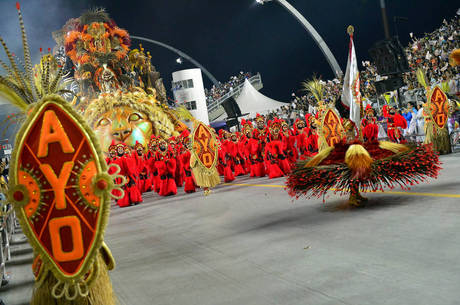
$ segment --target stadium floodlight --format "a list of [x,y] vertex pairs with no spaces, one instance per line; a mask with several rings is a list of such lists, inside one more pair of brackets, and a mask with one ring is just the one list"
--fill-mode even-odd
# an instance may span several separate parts
[[322,52],[329,64],[334,73],[334,75],[338,78],[343,75],[343,73],[337,61],[334,56],[325,42],[322,38],[314,28],[299,11],[294,8],[287,0],[256,0],[257,3],[262,5],[268,2],[277,2],[282,6],[292,15],[298,20],[304,28],[314,40]]
[[176,59],[176,61],[178,64],[182,64],[183,62],[182,58],[180,57]]

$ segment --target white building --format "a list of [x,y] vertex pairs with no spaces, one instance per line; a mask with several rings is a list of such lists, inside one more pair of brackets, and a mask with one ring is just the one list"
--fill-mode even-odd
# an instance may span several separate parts
[[176,102],[180,105],[184,105],[196,119],[207,125],[209,124],[208,112],[201,69],[195,68],[197,69],[190,69],[174,72],[172,75],[172,89]]

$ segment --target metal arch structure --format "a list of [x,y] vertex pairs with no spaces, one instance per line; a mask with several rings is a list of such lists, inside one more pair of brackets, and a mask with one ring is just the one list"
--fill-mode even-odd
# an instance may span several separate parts
[[175,53],[181,57],[184,58],[189,61],[197,67],[201,69],[206,76],[210,79],[213,84],[217,86],[219,83],[215,77],[203,66],[197,61],[188,55],[181,51],[171,46],[161,42],[151,39],[143,37],[138,36],[130,35],[130,38],[148,42],[154,44],[158,45],[171,51]]
[[338,78],[343,75],[342,69],[340,67],[337,61],[332,53],[326,43],[315,29],[298,10],[293,7],[287,0],[257,0],[257,2],[262,4],[265,2],[269,2],[273,1],[278,3],[282,6],[301,23],[304,28],[315,41],[318,46],[327,60],[336,77]]

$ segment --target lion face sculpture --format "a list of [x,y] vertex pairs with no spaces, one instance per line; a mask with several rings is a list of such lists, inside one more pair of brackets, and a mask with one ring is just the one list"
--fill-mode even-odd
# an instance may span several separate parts
[[91,101],[85,110],[83,115],[88,121],[97,135],[103,151],[107,152],[112,140],[116,143],[124,143],[131,148],[135,147],[136,141],[147,148],[152,135],[165,139],[179,135],[183,124],[177,118],[171,110],[157,102],[153,95],[149,95],[140,89],[136,91],[128,92],[103,93],[96,99]]
[[121,142],[126,144],[131,147],[135,146],[136,141],[146,147],[153,131],[152,122],[148,120],[148,116],[140,112],[136,111],[128,107],[118,107],[104,113],[96,123],[94,129],[95,132],[103,149],[107,148],[113,140],[117,143]]

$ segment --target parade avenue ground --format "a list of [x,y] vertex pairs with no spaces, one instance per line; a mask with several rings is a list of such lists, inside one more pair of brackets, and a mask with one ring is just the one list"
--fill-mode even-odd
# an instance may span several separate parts
[[[332,195],[328,198],[293,201],[283,188],[284,179],[277,179],[238,177],[233,184],[222,184],[206,197],[200,192],[163,198],[151,193],[144,196],[144,204],[123,209],[113,206],[105,239],[112,251],[117,263],[116,269],[110,275],[121,304],[194,305],[273,305],[326,304],[371,305],[390,304],[413,305],[438,305],[459,304],[460,294],[460,173],[460,153],[440,157],[444,164],[439,179],[414,187],[409,191],[395,190],[391,192],[368,194],[369,202],[362,208],[348,208],[345,204],[347,198]],[[21,242],[21,236],[17,234],[13,252],[14,258],[7,266],[11,276],[10,284],[0,290],[0,295],[8,305],[28,304],[34,282],[30,266],[32,254],[28,244]]]

